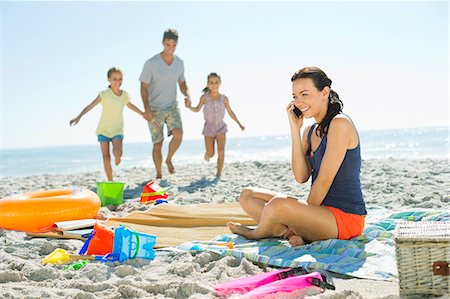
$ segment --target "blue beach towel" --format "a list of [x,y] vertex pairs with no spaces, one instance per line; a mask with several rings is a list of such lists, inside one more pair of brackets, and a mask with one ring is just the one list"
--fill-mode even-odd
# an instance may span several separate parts
[[[315,242],[303,246],[291,247],[286,240],[275,239],[249,240],[234,234],[227,234],[218,236],[211,241],[189,242],[178,245],[178,249],[214,252],[222,256],[232,256],[240,258],[246,258],[250,261],[270,266],[283,267],[295,267],[302,266],[311,270],[325,270],[360,278],[391,281],[398,281],[398,274],[395,255],[394,236],[394,230],[398,221],[450,221],[450,211],[424,210],[413,210],[394,213],[382,208],[369,209],[363,234],[350,240],[341,240],[333,239]],[[225,242],[233,242],[233,249],[218,244]]]

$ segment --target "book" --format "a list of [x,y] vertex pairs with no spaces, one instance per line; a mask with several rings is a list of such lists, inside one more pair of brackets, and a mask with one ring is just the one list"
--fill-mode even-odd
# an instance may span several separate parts
[[90,228],[94,226],[96,222],[96,219],[82,219],[78,220],[64,221],[54,223],[54,230],[59,232],[64,231],[79,229],[86,228]]
[[37,237],[43,238],[64,239],[77,239],[85,241],[93,229],[83,229],[79,230],[67,231],[62,232],[58,232],[52,231],[54,232],[37,233],[33,233],[27,232],[26,234],[27,236],[32,238]]
[[87,228],[89,229],[80,229],[61,231],[57,233],[68,238],[81,239],[86,239],[92,231],[93,229],[91,228]]

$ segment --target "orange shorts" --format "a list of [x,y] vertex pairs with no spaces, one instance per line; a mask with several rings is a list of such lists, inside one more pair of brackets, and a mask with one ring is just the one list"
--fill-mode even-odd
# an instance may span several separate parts
[[338,229],[338,239],[344,240],[348,240],[354,237],[359,236],[363,232],[365,221],[365,215],[359,215],[355,214],[347,213],[337,208],[329,206],[324,207],[330,210],[335,217]]

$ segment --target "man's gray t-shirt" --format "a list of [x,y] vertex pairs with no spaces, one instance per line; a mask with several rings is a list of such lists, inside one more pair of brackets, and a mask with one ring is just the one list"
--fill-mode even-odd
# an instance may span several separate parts
[[170,108],[176,107],[177,103],[176,99],[177,95],[177,82],[181,81],[185,81],[184,72],[184,65],[181,59],[174,55],[174,58],[171,64],[169,65],[162,59],[161,54],[157,54],[145,62],[145,64],[139,79],[143,83],[149,84],[148,91],[148,100],[152,111],[161,111]]

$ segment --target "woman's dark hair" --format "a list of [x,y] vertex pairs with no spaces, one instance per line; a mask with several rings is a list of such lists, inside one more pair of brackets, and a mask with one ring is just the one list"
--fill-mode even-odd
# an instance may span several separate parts
[[308,78],[311,79],[315,87],[321,92],[325,87],[329,87],[330,91],[328,99],[328,108],[325,116],[318,125],[316,133],[319,132],[319,136],[322,137],[328,133],[329,126],[331,121],[337,114],[341,113],[343,108],[343,104],[339,97],[337,93],[331,89],[332,80],[328,78],[326,74],[320,68],[316,67],[305,67],[296,72],[291,79],[291,83],[298,79]]
[[[219,80],[220,82],[221,80],[221,79],[219,75],[217,73],[213,72],[211,73],[207,76],[207,81],[209,81],[209,79],[213,77],[217,77]],[[203,93],[207,93],[209,91],[208,87],[205,87],[202,91]]]

